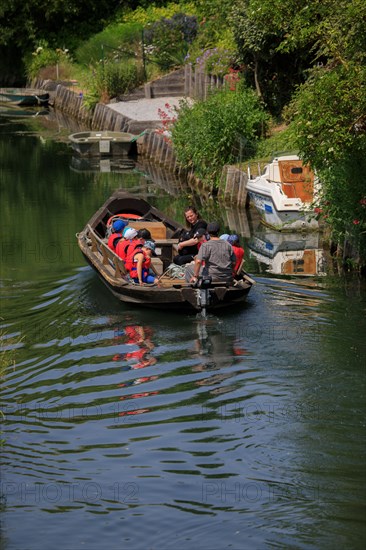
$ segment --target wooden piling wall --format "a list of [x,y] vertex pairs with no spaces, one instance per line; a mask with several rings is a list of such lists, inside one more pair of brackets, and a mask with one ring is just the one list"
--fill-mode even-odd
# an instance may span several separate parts
[[225,202],[231,204],[237,204],[238,206],[245,207],[247,202],[247,188],[246,186],[248,178],[247,174],[238,167],[231,165],[225,165],[223,168],[221,177],[220,186],[219,198]]
[[52,95],[52,102],[55,109],[58,109],[81,122],[91,125],[93,116],[93,113],[87,109],[83,102],[83,98],[82,94],[79,94],[62,85],[58,85],[55,92]]

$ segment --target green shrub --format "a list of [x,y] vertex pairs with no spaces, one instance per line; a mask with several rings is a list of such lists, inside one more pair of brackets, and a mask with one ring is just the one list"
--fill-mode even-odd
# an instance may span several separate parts
[[175,66],[183,65],[187,54],[189,45],[194,39],[197,33],[198,24],[195,16],[189,16],[182,13],[177,13],[170,19],[163,18],[144,29],[144,42],[146,59],[151,62],[156,63],[161,69],[165,71]]
[[42,68],[56,66],[56,65],[70,62],[69,54],[67,49],[59,49],[61,48],[53,49],[49,48],[47,42],[42,41],[36,49],[29,57],[29,55],[25,56],[24,61],[26,68],[26,73],[28,78],[33,78],[38,76]]
[[123,13],[122,17],[124,22],[135,22],[139,23],[145,27],[147,25],[165,18],[172,18],[175,14],[183,12],[190,15],[196,15],[197,12],[196,7],[194,2],[182,2],[176,3],[172,2],[163,7],[158,7],[151,3],[145,8],[139,7],[133,11],[127,14]]
[[224,165],[236,162],[241,144],[245,143],[245,150],[248,157],[252,155],[256,147],[257,141],[263,131],[268,119],[255,93],[241,85],[237,91],[224,90],[214,93],[205,101],[200,101],[191,106],[186,102],[182,104],[177,121],[172,130],[172,141],[179,163],[183,165],[194,169],[197,174],[213,182],[218,178]]
[[134,61],[119,63],[110,61],[97,64],[91,69],[89,79],[86,84],[88,92],[84,97],[84,103],[88,108],[92,108],[100,101],[108,101],[110,98],[127,93],[131,91],[142,83],[144,79],[144,71],[142,66]]

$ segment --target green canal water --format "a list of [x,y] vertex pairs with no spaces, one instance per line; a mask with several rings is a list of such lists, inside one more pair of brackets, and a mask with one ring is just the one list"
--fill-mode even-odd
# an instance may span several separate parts
[[[202,318],[191,315],[134,309],[116,301],[84,261],[76,245],[75,235],[114,190],[121,187],[148,198],[157,207],[180,219],[187,202],[198,199],[172,179],[143,165],[118,167],[117,173],[107,163],[89,168],[81,165],[65,142],[66,131],[42,116],[26,120],[0,118],[1,256],[1,330],[9,364],[2,379],[1,404],[3,412],[1,474],[2,550],[152,549],[167,550],[204,549],[360,549],[365,547],[365,416],[366,294],[363,282],[329,276],[320,246],[304,237],[283,239],[262,230],[242,212],[234,212],[213,203],[200,205],[206,217],[220,216],[224,231],[241,233],[247,268],[257,281],[242,309]],[[301,250],[313,251],[305,257]]]

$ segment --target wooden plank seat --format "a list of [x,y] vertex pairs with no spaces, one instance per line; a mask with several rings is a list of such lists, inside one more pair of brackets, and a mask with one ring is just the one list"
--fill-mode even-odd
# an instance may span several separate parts
[[164,288],[181,287],[190,287],[191,283],[185,281],[184,279],[172,278],[168,276],[163,275],[159,277],[159,286]]

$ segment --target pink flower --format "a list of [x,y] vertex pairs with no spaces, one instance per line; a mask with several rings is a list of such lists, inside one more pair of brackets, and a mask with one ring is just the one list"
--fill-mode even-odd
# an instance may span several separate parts
[[318,214],[322,213],[322,209],[318,207],[316,207],[315,209],[314,207],[314,212]]
[[360,222],[358,219],[354,219],[353,222],[354,225],[358,225]]

